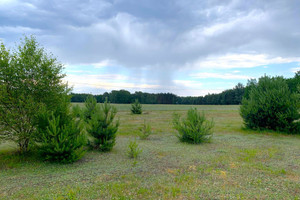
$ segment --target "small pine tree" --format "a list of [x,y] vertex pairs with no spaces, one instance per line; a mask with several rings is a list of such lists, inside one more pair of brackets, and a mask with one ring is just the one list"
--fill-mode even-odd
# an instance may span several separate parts
[[135,99],[135,102],[131,104],[131,110],[132,114],[142,114],[142,107],[138,100],[139,99]]
[[87,127],[87,131],[92,137],[93,138],[89,141],[89,145],[94,149],[97,149],[101,151],[110,151],[113,147],[115,144],[116,133],[118,129],[119,125],[119,121],[115,122],[114,124],[114,119],[117,113],[117,111],[115,107],[110,105],[111,104],[107,102],[107,98],[106,100],[101,106],[96,108],[95,112],[91,115],[91,120],[89,120],[89,126]]
[[144,140],[148,138],[152,133],[151,127],[149,123],[145,123],[147,122],[144,120],[144,124],[142,126],[139,130],[140,130],[139,135],[140,139]]
[[187,118],[181,120],[179,115],[178,114],[174,114],[173,121],[173,125],[174,127],[178,132],[176,136],[178,137],[180,141],[189,143],[198,144],[210,140],[212,136],[212,128],[214,127],[214,123],[215,122],[206,120],[204,113],[199,113],[196,108],[192,108],[188,110],[187,114]]
[[97,102],[96,98],[94,98],[91,94],[90,97],[89,95],[85,101],[85,108],[83,112],[84,120],[84,121],[88,122],[91,118],[92,116],[95,112],[98,106],[97,107]]
[[60,116],[55,117],[53,112],[51,116],[48,120],[48,125],[45,132],[41,132],[40,136],[41,140],[41,144],[38,149],[42,157],[46,160],[57,162],[66,163],[71,163],[78,160],[83,156],[85,152],[83,148],[86,144],[86,136],[82,132],[81,126],[78,124],[81,122],[74,120],[70,120],[62,121]]

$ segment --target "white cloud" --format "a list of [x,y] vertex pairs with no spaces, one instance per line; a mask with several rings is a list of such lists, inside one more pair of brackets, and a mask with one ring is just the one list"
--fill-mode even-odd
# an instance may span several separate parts
[[245,68],[251,68],[264,65],[271,64],[276,64],[294,62],[298,62],[300,61],[300,57],[287,58],[279,57],[274,57],[263,54],[225,54],[227,55],[216,56],[212,56],[205,59],[198,60],[192,63],[188,63],[187,62],[186,67],[190,67],[198,69],[224,69]]
[[41,31],[41,29],[31,28],[32,27],[18,26],[0,26],[0,33],[15,33],[13,34],[20,33],[22,34],[27,33],[33,34],[36,33],[40,33]]
[[298,71],[300,71],[300,67],[295,67],[297,68],[293,68],[292,67],[291,72],[296,73]]
[[247,80],[251,78],[252,78],[252,77],[244,75],[240,75],[228,73],[220,74],[222,73],[208,73],[204,72],[202,73],[190,74],[191,77],[201,79],[212,79],[210,78],[224,79],[233,80],[231,79],[242,80]]
[[248,26],[251,25],[259,23],[261,23],[267,19],[268,17],[265,13],[260,11],[254,10],[247,15],[237,18],[235,18],[226,22],[220,23],[215,24],[210,26],[204,27],[201,32],[204,36],[213,36],[224,33],[224,32],[232,30],[234,28],[243,26],[248,25]]
[[120,74],[102,74],[100,75],[70,75],[66,76],[64,80],[71,86],[73,86],[76,88],[83,88],[88,87],[101,89],[108,90],[118,90],[122,88],[123,89],[130,89],[134,90],[139,89],[153,89],[161,87],[158,85],[152,84],[154,85],[148,84],[141,84],[131,83],[128,79],[128,77]]
[[16,0],[0,0],[0,5],[3,6],[13,5],[19,2]]
[[117,63],[115,61],[108,59],[106,59],[102,61],[97,63],[92,63],[91,65],[95,67],[95,68],[99,68],[111,66],[115,65]]
[[206,89],[201,88],[197,89],[191,89],[179,90],[175,91],[176,94],[180,96],[193,96],[197,97],[200,96],[204,96],[208,94],[213,94],[213,93],[215,94],[220,93],[225,90],[223,89]]
[[194,88],[201,87],[203,84],[199,82],[195,81],[187,80],[173,80],[173,81],[175,84],[180,86],[181,87]]

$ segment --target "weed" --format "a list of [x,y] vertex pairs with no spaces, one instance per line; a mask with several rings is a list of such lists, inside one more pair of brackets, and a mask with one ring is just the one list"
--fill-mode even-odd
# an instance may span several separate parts
[[128,145],[128,149],[127,153],[129,158],[131,158],[136,159],[142,151],[138,146],[138,145],[135,140],[134,141],[130,141]]
[[151,125],[144,120],[144,124],[142,126],[139,130],[140,130],[139,135],[140,139],[144,140],[146,139],[152,134]]

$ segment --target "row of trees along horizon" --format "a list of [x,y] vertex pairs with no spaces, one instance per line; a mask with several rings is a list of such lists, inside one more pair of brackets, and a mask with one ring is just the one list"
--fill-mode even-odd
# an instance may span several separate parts
[[[109,102],[114,103],[126,104],[134,102],[137,98],[139,102],[143,104],[178,104],[201,105],[237,105],[241,104],[242,99],[244,95],[248,96],[249,90],[252,85],[257,83],[257,79],[252,79],[248,81],[247,86],[245,86],[241,83],[238,83],[233,89],[229,89],[222,92],[218,94],[208,94],[204,96],[195,97],[191,96],[184,97],[180,96],[170,93],[150,93],[138,91],[134,93],[130,93],[129,91],[123,89],[119,90],[112,90],[110,93],[106,92],[102,94],[96,95],[92,95],[96,98],[97,102],[102,103],[107,98]],[[298,71],[293,78],[286,78],[287,83],[291,91],[296,91],[297,89],[296,85],[300,82],[300,71]],[[92,94],[84,93],[72,93],[71,102],[84,102],[88,96]]]

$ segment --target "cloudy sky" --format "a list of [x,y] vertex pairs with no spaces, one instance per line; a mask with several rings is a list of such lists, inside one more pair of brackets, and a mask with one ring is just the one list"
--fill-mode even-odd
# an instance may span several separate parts
[[74,88],[73,92],[81,92],[97,94],[112,90],[125,89],[131,92],[137,91],[152,92],[170,92],[182,96],[198,96],[210,93],[216,93],[232,88],[239,82],[246,84],[248,79],[257,78],[266,74],[272,76],[281,75],[287,77],[292,77],[295,71],[300,70],[300,0],[142,0],[9,0],[0,0],[0,40],[10,47],[14,47],[23,35],[34,34],[41,45],[54,54],[65,66],[66,79]]

